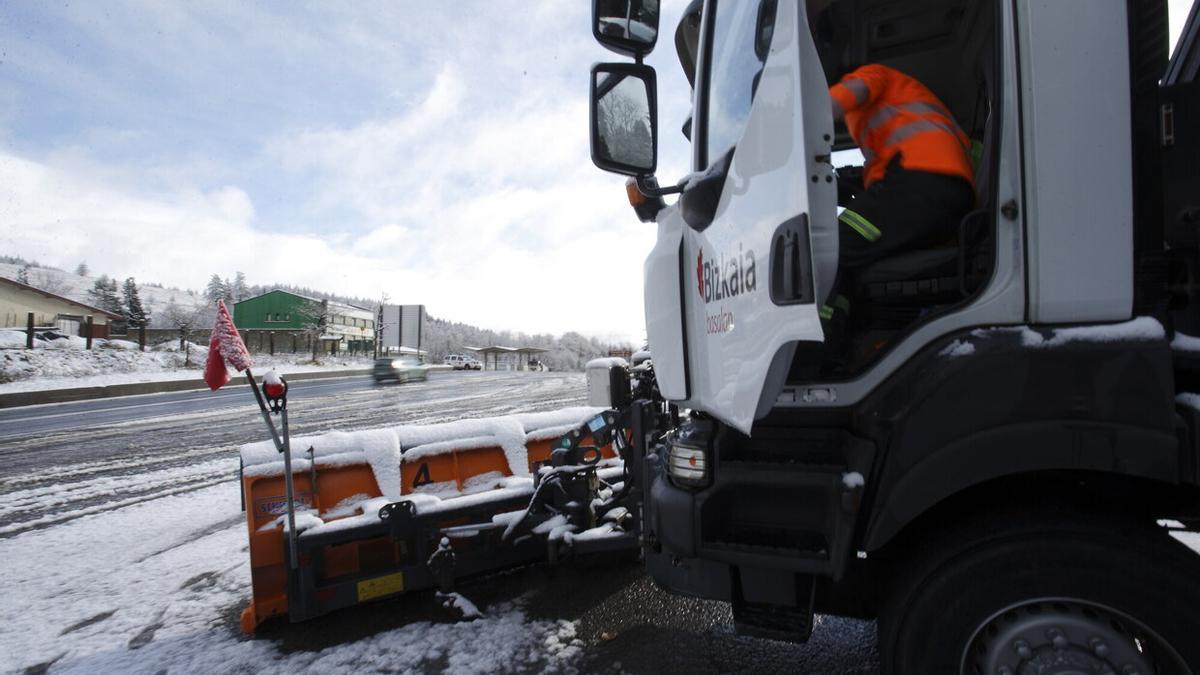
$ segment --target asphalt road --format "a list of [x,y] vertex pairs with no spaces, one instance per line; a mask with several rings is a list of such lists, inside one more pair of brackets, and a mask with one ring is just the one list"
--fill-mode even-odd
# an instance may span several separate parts
[[[236,482],[236,445],[267,437],[250,392],[242,387],[216,393],[184,392],[58,404],[0,411],[0,542],[61,527],[92,516],[101,518],[129,507]],[[536,565],[465,584],[460,590],[483,608],[519,600],[532,619],[573,620],[584,646],[576,665],[585,672],[771,672],[870,673],[877,671],[876,637],[873,623],[820,617],[813,638],[805,645],[787,645],[737,636],[726,604],[678,597],[656,589],[635,561],[625,560],[584,567]],[[290,399],[294,435],[334,430],[425,423],[585,404],[585,383],[581,373],[435,373],[429,382],[377,387],[364,377],[294,383]],[[430,594],[415,594],[402,600],[358,607],[304,624],[270,626],[257,639],[274,641],[280,653],[336,648],[409,622],[446,620]],[[236,618],[241,606],[230,606],[222,628],[237,640]],[[104,551],[94,551],[97,573],[104,573]],[[225,530],[244,527],[239,517],[219,525]],[[244,553],[230,550],[230,559],[238,563]]]
[[[0,409],[0,438],[15,435],[35,434],[50,431],[60,431],[162,416],[170,416],[244,406],[253,403],[252,394],[246,385],[229,385],[219,391],[198,390],[152,394]],[[375,386],[370,378],[361,376],[328,379],[306,380],[289,383],[289,400],[299,401],[336,395],[340,393],[371,390]],[[476,373],[451,372],[433,374],[438,378],[456,378]]]

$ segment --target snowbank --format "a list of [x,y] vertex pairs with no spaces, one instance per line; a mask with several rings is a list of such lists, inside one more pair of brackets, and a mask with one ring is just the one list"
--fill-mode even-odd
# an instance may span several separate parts
[[[95,340],[99,348],[89,351],[82,348],[83,338],[72,337],[68,340],[43,341],[36,349],[0,349],[0,393],[6,393],[164,381],[195,380],[199,387],[208,348],[193,344],[188,345],[189,355],[180,350],[178,341],[157,345],[145,352],[138,351],[136,342]],[[311,364],[306,354],[269,355],[255,354],[256,369],[274,368],[283,375],[305,372],[364,369],[370,366],[371,359],[340,358],[320,364]],[[0,346],[15,333],[21,336],[20,346],[24,347],[24,333],[17,331],[0,331]]]
[[26,347],[26,335],[24,332],[11,330],[0,330],[0,349],[17,349]]

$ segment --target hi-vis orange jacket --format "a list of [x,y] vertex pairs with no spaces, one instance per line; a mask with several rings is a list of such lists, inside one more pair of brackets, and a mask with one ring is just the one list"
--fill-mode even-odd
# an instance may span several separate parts
[[927,88],[917,80],[886,66],[872,64],[860,67],[830,88],[830,94],[845,114],[845,121],[852,137],[865,156],[864,183],[868,185],[884,177],[888,164],[897,153],[901,153],[901,164],[904,168],[962,177],[973,184],[974,172],[969,156],[970,141],[943,103]]

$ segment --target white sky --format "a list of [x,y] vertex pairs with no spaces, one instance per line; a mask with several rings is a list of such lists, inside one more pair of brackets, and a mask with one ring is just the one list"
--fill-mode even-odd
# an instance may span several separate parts
[[[588,2],[459,0],[429,3],[160,2],[149,0],[62,3],[10,0],[0,3],[0,251],[68,269],[85,259],[95,272],[199,289],[213,273],[231,277],[239,269],[254,283],[286,282],[347,294],[425,304],[434,315],[492,328],[559,333],[569,330],[640,342],[644,337],[641,282],[642,262],[654,239],[654,225],[637,222],[624,197],[623,179],[594,169],[587,153],[587,79],[591,62],[618,59],[591,40]],[[679,130],[687,114],[689,92],[674,55],[672,34],[685,1],[665,1],[659,47],[647,61],[660,72],[660,183],[674,182],[687,171],[688,152]],[[1170,0],[1173,41],[1191,4],[1186,0]]]

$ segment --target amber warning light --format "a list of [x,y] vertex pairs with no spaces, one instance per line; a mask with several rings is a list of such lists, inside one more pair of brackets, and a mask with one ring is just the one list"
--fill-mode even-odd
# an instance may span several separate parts
[[[626,192],[630,203],[641,222],[653,222],[657,217],[658,212],[665,208],[665,203],[662,197],[649,197],[638,188],[637,179],[631,178],[626,181]],[[657,182],[652,177],[644,179],[651,187],[657,187]]]

